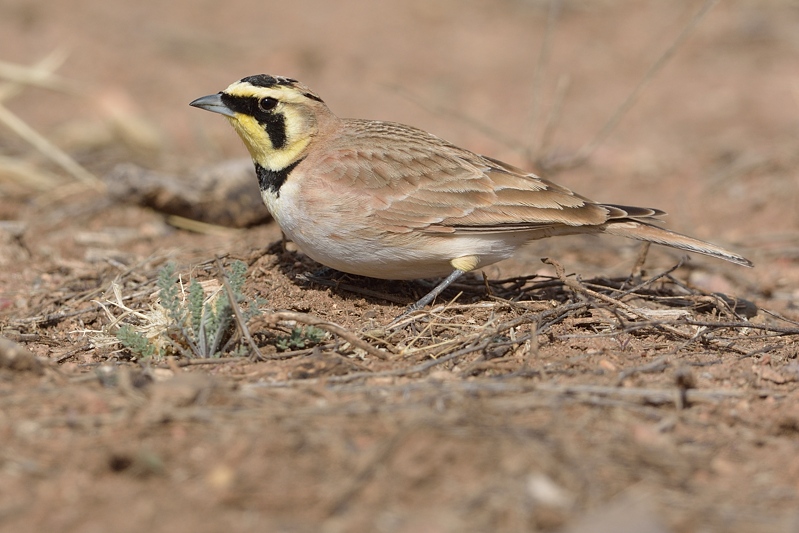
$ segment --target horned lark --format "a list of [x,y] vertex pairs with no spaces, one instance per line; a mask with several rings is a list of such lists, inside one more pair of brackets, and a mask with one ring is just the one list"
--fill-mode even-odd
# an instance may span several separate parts
[[462,273],[506,259],[527,241],[560,235],[605,233],[661,244],[751,267],[751,261],[713,244],[669,231],[652,224],[664,211],[594,202],[561,186],[497,160],[465,150],[424,131],[397,123],[336,117],[318,95],[293,78],[257,74],[237,81],[221,92],[194,100],[190,105],[226,116],[245,144],[254,161],[263,200],[286,235],[306,254],[323,265],[348,273],[384,279],[410,279],[449,276],[413,307],[422,308]]

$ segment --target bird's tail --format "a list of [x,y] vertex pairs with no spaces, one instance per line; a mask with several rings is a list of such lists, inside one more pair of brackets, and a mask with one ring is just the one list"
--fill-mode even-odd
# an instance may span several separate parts
[[603,232],[609,234],[660,244],[690,252],[694,252],[721,259],[747,267],[752,267],[753,263],[747,259],[713,244],[696,239],[643,222],[629,219],[607,221],[604,225]]

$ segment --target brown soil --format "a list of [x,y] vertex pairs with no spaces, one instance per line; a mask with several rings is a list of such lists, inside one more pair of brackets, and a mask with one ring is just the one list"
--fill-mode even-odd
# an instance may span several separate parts
[[[791,1],[728,1],[715,6],[642,89],[635,104],[585,163],[566,169],[557,166],[592,140],[701,8],[701,2],[561,2],[540,78],[536,73],[548,18],[548,2],[419,0],[388,4],[364,0],[275,2],[142,2],[1,0],[0,59],[29,66],[59,48],[69,55],[57,72],[72,83],[67,92],[28,87],[4,105],[98,176],[124,161],[185,177],[205,165],[246,154],[226,122],[186,104],[243,76],[262,72],[290,75],[315,88],[340,115],[395,120],[427,129],[460,145],[532,169],[599,201],[664,208],[671,228],[728,246],[756,262],[751,270],[700,257],[628,295],[621,290],[657,277],[681,260],[680,252],[652,247],[642,275],[631,277],[640,245],[616,239],[567,238],[535,243],[512,259],[456,286],[412,325],[391,333],[385,328],[427,285],[332,276],[308,279],[319,267],[291,247],[283,248],[276,225],[194,232],[176,228],[178,220],[75,182],[7,128],[0,131],[2,157],[44,171],[42,183],[0,173],[0,336],[0,417],[0,531],[385,531],[675,531],[799,531],[799,369],[797,361],[799,98],[799,11]],[[244,295],[262,302],[263,315],[247,324],[265,360],[172,358],[141,361],[113,340],[116,290],[129,308],[144,312],[154,305],[158,269],[174,260],[182,279],[219,280],[215,257],[248,263]],[[331,332],[318,347],[279,354],[274,341],[292,327],[280,310],[320,319]],[[571,276],[566,284],[541,257],[555,258]]]

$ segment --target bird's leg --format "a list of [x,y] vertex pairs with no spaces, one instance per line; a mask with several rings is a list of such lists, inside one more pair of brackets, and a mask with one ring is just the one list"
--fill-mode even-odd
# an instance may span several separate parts
[[345,274],[341,272],[323,265],[309,274],[312,277],[328,279],[336,277]]
[[424,296],[405,310],[402,314],[397,317],[394,322],[407,315],[415,311],[423,308],[429,304],[442,292],[461,276],[466,272],[464,270],[456,269],[448,277],[443,280]]
[[409,314],[426,306],[430,303],[445,289],[466,272],[472,271],[479,265],[480,261],[479,257],[475,255],[468,255],[454,258],[449,262],[454,270],[448,277],[443,280],[431,291],[408,308],[392,322],[392,325],[397,323],[401,319]]

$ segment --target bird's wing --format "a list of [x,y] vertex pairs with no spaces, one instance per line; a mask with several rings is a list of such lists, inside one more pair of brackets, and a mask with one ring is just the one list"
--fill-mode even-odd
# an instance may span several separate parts
[[[356,144],[349,137],[347,145],[329,153],[324,161],[318,162],[319,178],[338,190],[357,190],[352,199],[373,215],[375,225],[400,233],[419,231],[434,233],[489,233],[524,231],[562,226],[594,226],[603,224],[611,219],[653,217],[663,213],[656,210],[597,204],[563,187],[498,161],[476,155],[423,132],[396,125],[402,129],[385,131],[368,142],[368,136],[361,131]],[[380,123],[387,128],[396,126],[388,123]]]

